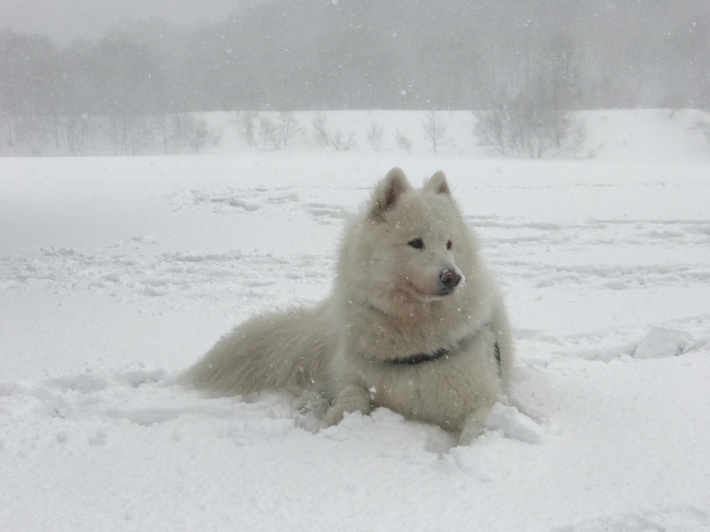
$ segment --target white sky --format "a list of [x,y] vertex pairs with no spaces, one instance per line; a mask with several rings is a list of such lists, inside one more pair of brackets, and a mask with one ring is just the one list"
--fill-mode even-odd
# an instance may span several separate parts
[[0,28],[9,27],[20,33],[46,35],[63,44],[77,37],[100,37],[113,25],[125,19],[143,19],[155,17],[184,25],[196,25],[208,22],[217,22],[222,20],[241,3],[240,0],[0,0]]

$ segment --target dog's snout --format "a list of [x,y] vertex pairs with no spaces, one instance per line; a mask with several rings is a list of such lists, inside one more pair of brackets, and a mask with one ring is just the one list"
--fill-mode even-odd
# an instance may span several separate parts
[[443,269],[440,274],[439,279],[444,288],[448,290],[451,290],[457,286],[460,282],[462,278],[461,275],[454,270],[450,269]]

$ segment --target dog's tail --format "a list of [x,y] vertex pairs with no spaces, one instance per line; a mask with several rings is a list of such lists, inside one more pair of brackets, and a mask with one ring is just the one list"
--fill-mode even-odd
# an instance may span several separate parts
[[257,316],[239,325],[219,340],[200,361],[178,377],[176,383],[220,395],[228,396],[266,391],[292,391],[305,390],[322,391],[317,388],[324,382],[325,362],[326,354],[332,352],[334,345],[326,305],[322,304],[317,307],[305,309],[299,308]]

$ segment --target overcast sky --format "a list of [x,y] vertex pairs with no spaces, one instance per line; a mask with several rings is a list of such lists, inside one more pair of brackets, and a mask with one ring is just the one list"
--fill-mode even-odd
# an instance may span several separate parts
[[9,27],[19,33],[48,35],[59,43],[65,44],[77,37],[97,37],[103,35],[110,27],[124,19],[143,19],[155,17],[184,25],[197,25],[209,22],[217,22],[222,20],[241,3],[240,0],[0,0],[0,28]]

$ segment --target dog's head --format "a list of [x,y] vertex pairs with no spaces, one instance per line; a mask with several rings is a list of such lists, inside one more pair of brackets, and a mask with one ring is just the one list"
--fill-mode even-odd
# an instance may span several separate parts
[[[475,241],[452,197],[445,175],[440,170],[427,180],[422,189],[413,189],[401,169],[395,167],[379,182],[362,214],[346,233],[342,246],[341,259],[345,259],[341,268],[358,268],[357,282],[370,302],[377,301],[379,307],[386,307],[389,302],[407,300],[425,303],[454,298],[464,285],[466,268],[473,260]],[[349,271],[350,277],[356,272]]]

